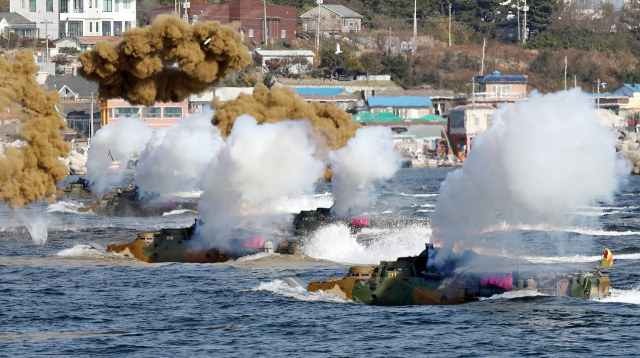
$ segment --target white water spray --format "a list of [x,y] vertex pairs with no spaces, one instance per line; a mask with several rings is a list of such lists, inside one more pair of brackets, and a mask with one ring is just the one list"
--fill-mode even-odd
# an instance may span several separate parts
[[621,178],[629,173],[626,163],[615,158],[616,138],[611,130],[599,124],[593,108],[593,101],[578,88],[553,94],[543,95],[533,91],[529,101],[521,101],[511,105],[501,105],[492,117],[493,125],[475,139],[472,150],[463,168],[450,173],[441,187],[435,211],[432,216],[435,240],[448,249],[465,249],[471,246],[475,233],[503,221],[510,225],[545,223],[558,224],[566,219],[571,208],[592,204],[597,201],[610,202]]
[[388,180],[400,169],[402,157],[394,149],[391,130],[386,127],[370,127],[358,129],[354,137],[349,140],[346,146],[336,151],[330,152],[329,156],[334,177],[332,179],[332,186],[335,197],[335,211],[339,214],[345,214],[350,208],[367,206],[375,199],[373,195],[374,189],[373,182],[377,180]]
[[213,160],[224,145],[224,141],[218,128],[211,124],[212,112],[204,112],[183,117],[180,121],[167,128],[161,128],[154,133],[141,155],[136,169],[137,175],[136,181],[142,193],[149,192],[164,194],[182,190],[190,191],[200,189],[200,181],[204,168]]
[[48,239],[48,231],[49,221],[47,217],[43,215],[39,215],[35,216],[23,216],[24,223],[31,237],[34,244],[40,246],[45,245]]

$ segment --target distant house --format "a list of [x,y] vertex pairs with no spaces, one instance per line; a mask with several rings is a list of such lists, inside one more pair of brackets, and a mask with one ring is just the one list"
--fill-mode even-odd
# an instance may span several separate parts
[[242,93],[251,95],[253,93],[254,87],[216,87],[211,91],[198,94],[192,94],[189,98],[189,113],[200,113],[210,108],[211,101],[215,98],[222,104],[230,100],[236,99]]
[[475,137],[480,133],[486,130],[492,123],[492,114],[496,109],[491,106],[484,105],[478,106],[461,106],[451,109],[449,115],[450,116],[447,131],[453,149],[453,153],[462,159],[466,157],[471,148],[471,139]]
[[[240,30],[246,41],[265,41],[265,16],[268,41],[274,41],[291,40],[296,38],[296,6],[284,6],[268,5],[264,6],[261,0],[232,0],[211,4],[206,3],[202,4],[193,2],[186,7],[179,2],[179,16],[189,23],[212,21],[217,21],[227,25],[234,22],[240,22]],[[151,24],[159,14],[173,14],[176,9],[172,6],[149,10],[149,20]]]
[[451,107],[451,103],[454,97],[454,92],[451,90],[422,89],[420,90],[376,90],[373,92],[375,96],[382,97],[398,97],[402,96],[415,97],[429,97],[432,103],[434,114],[441,116],[449,111]]
[[301,15],[302,23],[304,31],[316,32],[318,27],[318,19],[320,19],[320,33],[337,34],[342,33],[357,32],[362,29],[361,23],[363,16],[341,5],[319,5],[319,6]]
[[478,76],[475,79],[475,92],[468,96],[467,103],[471,103],[475,101],[477,103],[489,105],[495,105],[506,102],[512,103],[518,100],[525,99],[526,97],[528,79],[526,75],[503,75],[497,71],[490,75]]
[[[640,112],[640,88],[638,84],[624,84],[613,91],[614,94],[624,96],[628,98],[628,101],[625,106],[619,106],[616,114],[623,116],[629,116],[634,117],[634,121],[639,120],[638,115]],[[611,100],[600,98],[599,103],[600,101],[601,108],[609,108],[610,104],[608,102]]]
[[137,116],[143,120],[146,125],[155,131],[160,128],[170,126],[180,120],[180,118],[188,113],[188,99],[181,102],[170,102],[166,103],[158,102],[149,107],[137,105],[132,105],[128,102],[122,99],[113,99],[109,101],[109,111],[110,123],[117,123],[120,117],[126,117]]
[[358,104],[359,97],[353,94],[348,92],[343,88],[326,88],[304,87],[293,87],[294,91],[296,91],[299,97],[307,102],[311,102],[313,101],[323,103],[327,103],[331,102],[335,104],[337,108],[345,109],[356,107]]
[[74,36],[72,37],[68,37],[59,40],[55,42],[56,48],[69,47],[76,48],[77,50],[82,51],[93,49],[96,43],[101,40],[105,40],[109,42],[116,42],[120,40],[122,36]]
[[30,21],[20,14],[13,12],[0,12],[0,30],[3,39],[7,39],[6,31],[16,34],[20,39],[30,39],[38,37],[38,30],[35,22]]
[[432,103],[430,97],[411,97],[407,96],[389,97],[376,97],[368,97],[368,110],[364,110],[373,113],[379,113],[386,112],[395,114],[406,121],[410,121],[414,119],[420,118],[433,113]]
[[47,76],[45,80],[45,85],[46,91],[56,90],[60,95],[62,101],[69,101],[86,100],[91,98],[91,93],[94,93],[95,98],[97,98],[98,88],[98,84],[94,82],[91,82],[79,76]]
[[[268,71],[267,61],[278,59],[279,60],[290,61],[294,59],[302,59],[301,63],[297,65],[293,65],[289,67],[289,72],[295,74],[302,72],[306,72],[313,64],[315,53],[309,50],[256,50],[255,52],[258,54],[262,62],[263,73]],[[302,62],[306,60],[307,66],[303,65]],[[308,67],[306,69],[302,67]]]

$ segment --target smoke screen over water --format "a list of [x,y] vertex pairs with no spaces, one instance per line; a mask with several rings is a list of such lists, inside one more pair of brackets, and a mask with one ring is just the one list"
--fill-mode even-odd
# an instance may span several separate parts
[[230,26],[222,25],[218,22],[198,22],[191,25],[174,16],[159,15],[152,25],[129,30],[124,33],[122,40],[114,44],[103,41],[96,43],[95,48],[79,55],[79,59],[83,66],[79,73],[86,79],[99,83],[99,96],[101,100],[120,97],[134,104],[152,105],[155,101],[166,102],[180,102],[193,93],[200,93],[224,78],[230,70],[240,70],[250,63],[251,56],[242,42],[241,34]]
[[571,218],[570,211],[580,206],[610,201],[622,178],[629,173],[626,163],[615,155],[616,139],[611,129],[602,126],[598,123],[591,99],[578,88],[553,94],[543,95],[534,91],[529,101],[523,101],[510,105],[501,105],[493,115],[493,125],[474,139],[471,152],[463,167],[449,174],[441,187],[435,211],[431,216],[434,233],[433,241],[444,247],[443,253],[471,248],[476,244],[477,234],[487,227],[502,221],[508,224],[560,223]]
[[63,118],[56,110],[60,101],[58,93],[54,91],[46,93],[40,88],[34,76],[39,70],[32,53],[28,51],[19,51],[14,57],[8,60],[0,56],[0,112],[5,114],[9,110],[12,115],[17,117],[25,123],[21,135],[29,144],[21,148],[7,148],[0,160],[0,198],[7,206],[20,207],[44,199],[49,203],[55,202],[52,196],[55,192],[55,186],[57,182],[64,179],[67,173],[67,167],[57,159],[60,157],[67,157],[70,149],[59,132],[66,127]]

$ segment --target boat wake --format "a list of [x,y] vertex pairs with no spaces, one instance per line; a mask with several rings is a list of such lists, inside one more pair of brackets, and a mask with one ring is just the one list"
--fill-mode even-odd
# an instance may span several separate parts
[[526,297],[547,296],[547,295],[541,293],[536,291],[524,290],[520,290],[518,291],[509,291],[501,294],[497,294],[489,297],[480,297],[480,301],[500,299],[510,299]]
[[259,291],[272,293],[281,296],[295,299],[300,301],[313,302],[322,302],[346,304],[352,304],[356,302],[350,300],[344,299],[333,294],[325,293],[321,291],[313,292],[308,292],[304,287],[294,287],[290,286],[282,280],[278,279],[273,281],[260,283],[259,287],[251,290],[254,291]]
[[316,231],[303,246],[301,252],[309,257],[345,263],[364,264],[377,264],[381,261],[391,261],[403,256],[413,256],[423,251],[431,235],[431,228],[418,226],[411,226],[395,229],[381,230],[378,235],[372,234],[368,235],[367,240],[357,240],[357,235],[351,235],[350,229],[345,225],[336,223],[324,227]]
[[640,234],[640,232],[632,231],[607,231],[598,228],[580,227],[572,227],[562,228],[545,223],[532,225],[530,224],[509,224],[505,222],[502,222],[495,225],[491,225],[483,230],[482,233],[486,233],[504,231],[502,232],[519,230],[526,231],[546,231],[544,232],[557,231],[566,232],[592,236],[627,236]]
[[127,262],[140,262],[138,259],[132,258],[124,256],[111,252],[98,251],[85,244],[75,244],[72,248],[64,249],[55,254],[56,256],[68,258],[75,257],[83,257],[104,259],[120,261]]
[[197,212],[192,210],[186,209],[177,209],[179,210],[175,210],[168,212],[163,213],[163,216],[179,215],[184,214],[198,214]]
[[611,296],[600,300],[600,302],[613,303],[623,303],[636,304],[640,304],[640,287],[628,290],[624,290],[620,289],[610,288]]
[[68,201],[60,201],[55,203],[48,206],[46,211],[50,213],[65,213],[82,214],[84,215],[88,213],[82,212],[78,212],[78,208],[83,206],[83,204],[78,202]]

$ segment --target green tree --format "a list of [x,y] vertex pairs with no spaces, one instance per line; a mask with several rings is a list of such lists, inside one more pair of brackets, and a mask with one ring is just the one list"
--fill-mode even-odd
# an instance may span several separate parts
[[371,74],[377,74],[381,68],[381,64],[380,59],[376,56],[370,53],[366,53],[359,58],[359,60],[362,65],[367,76]]
[[80,53],[80,50],[77,49],[73,47],[62,47],[57,51],[60,53],[68,55],[76,55]]
[[263,78],[263,79],[262,83],[268,88],[270,89],[275,83],[275,80],[272,79],[272,75],[270,73],[266,73]]
[[339,54],[335,54],[336,48],[335,44],[329,44],[324,46],[320,52],[321,61],[319,67],[325,68],[329,70],[331,74],[331,78],[333,78],[336,70],[340,68],[346,69],[348,66],[348,60],[350,56],[350,52],[346,50]]
[[408,70],[409,66],[405,58],[401,55],[394,56],[387,56],[382,58],[381,63],[383,67],[384,72],[390,74],[392,80],[398,84],[402,85],[405,79],[409,74]]

